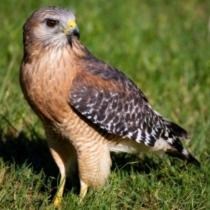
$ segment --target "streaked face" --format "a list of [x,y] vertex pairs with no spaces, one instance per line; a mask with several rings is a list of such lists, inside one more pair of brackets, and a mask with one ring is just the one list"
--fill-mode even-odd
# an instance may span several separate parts
[[45,8],[37,11],[33,13],[24,26],[24,34],[26,38],[28,34],[30,36],[28,37],[33,37],[33,39],[36,43],[43,44],[43,46],[55,46],[60,47],[70,43],[73,36],[79,37],[79,31],[77,26],[76,23],[74,14],[70,11],[62,9],[56,8]]

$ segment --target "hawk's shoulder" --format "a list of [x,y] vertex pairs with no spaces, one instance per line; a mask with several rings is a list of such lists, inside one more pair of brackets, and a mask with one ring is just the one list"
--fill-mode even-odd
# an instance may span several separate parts
[[146,144],[147,145],[154,145],[156,134],[158,135],[159,129],[151,135],[152,129],[152,124],[157,124],[160,116],[155,114],[148,103],[147,99],[140,89],[129,79],[124,74],[118,70],[95,58],[88,55],[85,59],[81,60],[82,64],[82,69],[80,69],[74,78],[69,96],[69,104],[78,112],[93,124],[99,126],[99,128],[104,130],[108,133],[116,135],[125,138],[129,138]]

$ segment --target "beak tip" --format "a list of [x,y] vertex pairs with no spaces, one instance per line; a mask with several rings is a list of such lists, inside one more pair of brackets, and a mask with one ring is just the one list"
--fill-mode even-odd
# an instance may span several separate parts
[[68,41],[70,41],[71,42],[73,38],[74,37],[78,39],[80,38],[80,35],[79,30],[80,29],[76,28],[72,30],[67,33],[66,34]]
[[75,28],[74,30],[73,28],[72,35],[77,37],[80,38],[80,33],[78,28]]

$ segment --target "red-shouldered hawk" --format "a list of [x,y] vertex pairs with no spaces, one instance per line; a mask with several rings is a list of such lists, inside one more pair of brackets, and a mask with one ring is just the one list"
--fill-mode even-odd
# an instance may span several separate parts
[[79,41],[79,31],[75,22],[75,17],[72,12],[64,9],[50,7],[37,10],[29,17],[24,26],[24,55],[21,68],[20,78],[21,84],[25,97],[32,108],[42,121],[45,129],[51,153],[60,171],[61,175],[60,185],[55,196],[54,205],[59,206],[62,197],[65,183],[69,170],[74,164],[78,166],[81,187],[80,196],[84,197],[89,186],[96,187],[103,185],[107,179],[110,172],[111,161],[110,156],[110,151],[119,152],[125,152],[139,154],[143,151],[160,151],[177,156],[190,162],[199,163],[182,145],[181,140],[187,138],[187,132],[175,123],[169,121],[153,110],[145,96],[139,88],[121,72],[93,56]]

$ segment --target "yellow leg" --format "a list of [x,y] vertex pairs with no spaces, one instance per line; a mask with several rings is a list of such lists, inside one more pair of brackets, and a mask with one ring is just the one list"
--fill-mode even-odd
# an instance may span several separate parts
[[66,175],[67,171],[66,166],[67,168],[67,162],[65,162],[61,155],[63,153],[57,153],[59,152],[52,148],[50,148],[51,153],[59,169],[59,171],[61,176],[59,185],[56,193],[53,200],[54,207],[58,209],[61,208],[62,199],[65,185],[66,181]]
[[80,197],[81,202],[87,193],[88,187],[88,185],[86,183],[81,180],[80,183],[80,193],[79,195]]
[[61,208],[63,194],[66,181],[66,178],[70,169],[70,165],[74,165],[76,161],[76,152],[74,148],[71,144],[69,140],[67,139],[62,138],[59,134],[54,133],[51,129],[46,126],[45,129],[48,141],[48,145],[52,156],[59,170],[61,176],[58,188],[53,200],[53,205],[54,203],[55,208]]
[[66,176],[62,177],[61,177],[58,189],[54,197],[53,202],[54,207],[59,209],[60,208],[61,208],[62,199],[65,185],[66,181]]

